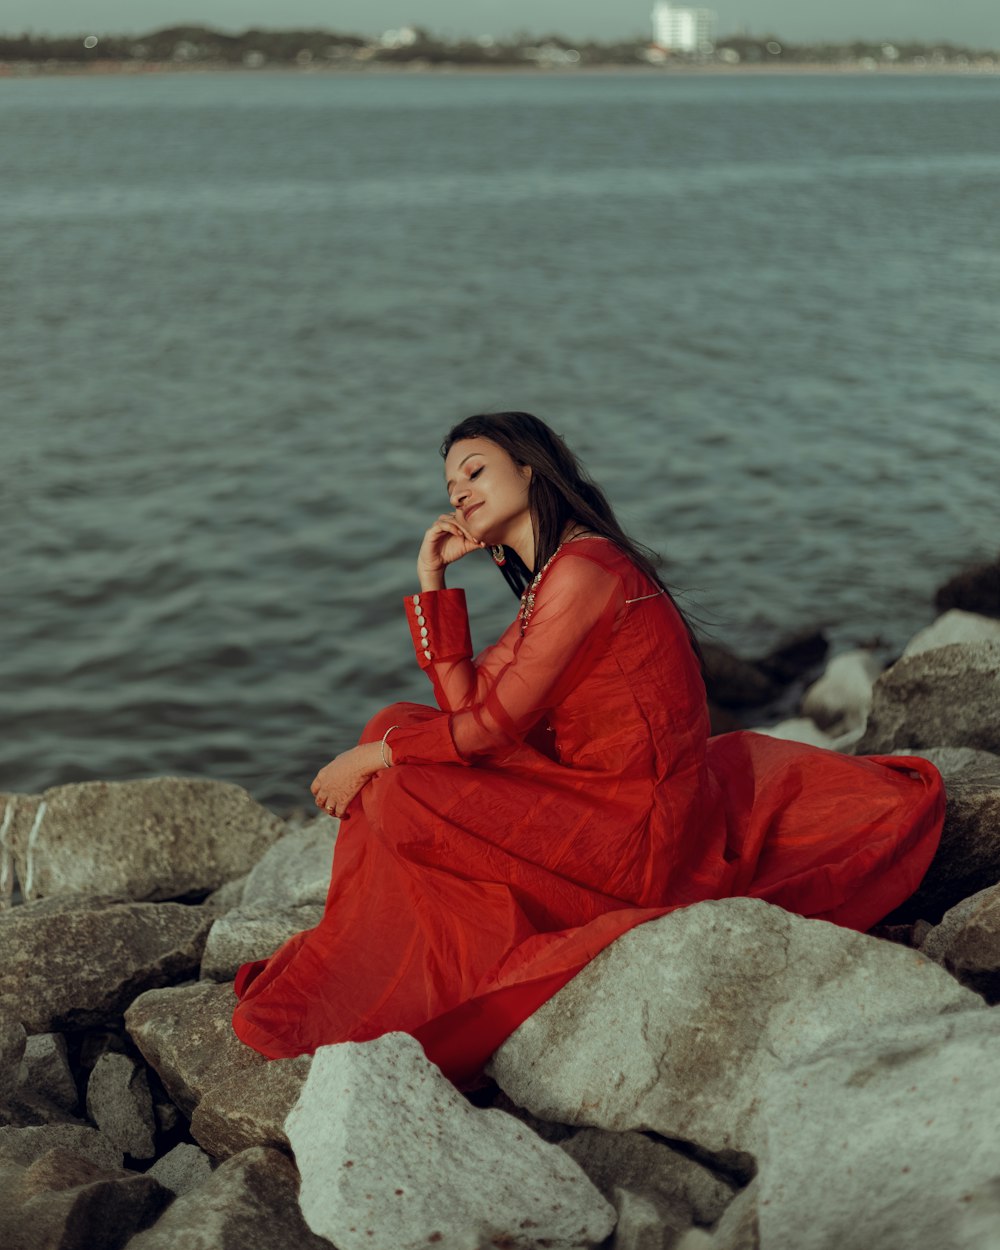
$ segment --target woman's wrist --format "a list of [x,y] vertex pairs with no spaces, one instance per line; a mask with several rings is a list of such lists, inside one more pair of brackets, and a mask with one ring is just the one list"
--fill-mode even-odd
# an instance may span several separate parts
[[424,592],[445,589],[445,572],[444,567],[434,570],[425,570],[419,564],[417,570],[421,593]]

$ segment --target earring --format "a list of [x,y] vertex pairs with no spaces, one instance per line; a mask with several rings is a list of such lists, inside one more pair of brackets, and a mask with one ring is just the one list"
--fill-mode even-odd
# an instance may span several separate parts
[[506,556],[504,547],[498,544],[490,547],[492,557],[495,563],[499,567],[503,567],[506,562]]

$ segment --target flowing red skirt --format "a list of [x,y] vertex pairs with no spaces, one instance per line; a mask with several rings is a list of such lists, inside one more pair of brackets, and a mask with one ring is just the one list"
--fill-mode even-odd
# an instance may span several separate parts
[[[460,1086],[474,1083],[487,1059],[512,1031],[609,944],[635,926],[699,900],[739,895],[762,899],[797,913],[864,932],[914,892],[938,847],[944,812],[944,791],[938,770],[920,757],[852,757],[743,730],[707,740],[707,796],[667,796],[687,812],[702,810],[701,823],[689,824],[672,870],[624,898],[615,883],[618,864],[635,859],[635,840],[649,834],[649,821],[622,828],[603,822],[586,795],[559,789],[557,767],[536,756],[536,763],[471,768],[448,764],[402,765],[380,773],[361,793],[339,830],[324,917],[316,928],[292,937],[270,959],[246,964],[237,973],[234,1027],[242,1041],[270,1058],[291,1057],[333,1042],[366,1040],[397,1029],[418,1037],[430,1059]],[[389,724],[412,723],[435,712],[415,705],[395,705],[369,724],[364,740],[377,740]]]

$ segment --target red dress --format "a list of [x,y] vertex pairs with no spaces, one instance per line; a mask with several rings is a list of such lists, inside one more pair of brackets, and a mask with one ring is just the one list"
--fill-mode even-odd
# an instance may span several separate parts
[[697,901],[747,895],[863,932],[915,891],[938,845],[945,810],[942,780],[934,766],[919,757],[853,757],[744,730],[710,737],[704,685],[683,622],[671,601],[609,540],[583,537],[562,545],[541,576],[527,621],[516,618],[497,643],[473,660],[463,591],[445,589],[412,596],[405,604],[419,662],[431,678],[440,710],[416,704],[395,704],[369,722],[361,741],[378,741],[390,725],[394,764],[364,787],[339,829],[324,917],[315,928],[290,938],[269,960],[244,965],[237,974],[234,1028],[244,1042],[268,1057],[293,1057],[333,1042],[366,1040],[397,1029],[417,1036],[431,1059],[458,1084],[468,1083],[509,1033],[606,946],[635,925]]

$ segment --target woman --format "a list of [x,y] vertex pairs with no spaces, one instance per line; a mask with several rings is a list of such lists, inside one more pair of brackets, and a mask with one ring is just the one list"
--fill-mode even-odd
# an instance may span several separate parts
[[[635,925],[700,900],[746,895],[858,930],[869,929],[915,890],[938,845],[945,801],[939,772],[920,757],[850,757],[745,731],[711,737],[695,637],[645,554],[623,533],[605,499],[558,437],[529,413],[472,417],[452,429],[442,449],[451,506],[426,532],[418,557],[419,591],[405,601],[418,663],[430,677],[439,708],[398,703],[373,718],[356,746],[322,768],[311,785],[317,804],[341,820],[324,918],[316,928],[291,938],[268,960],[242,966],[237,977],[234,1028],[243,1041],[269,1057],[290,1057],[332,1042],[369,1039],[391,1030],[410,1031],[451,1079],[466,1086],[509,1033],[608,944]],[[444,587],[447,565],[486,547],[521,600],[520,612],[496,644],[473,660],[463,591]]]

